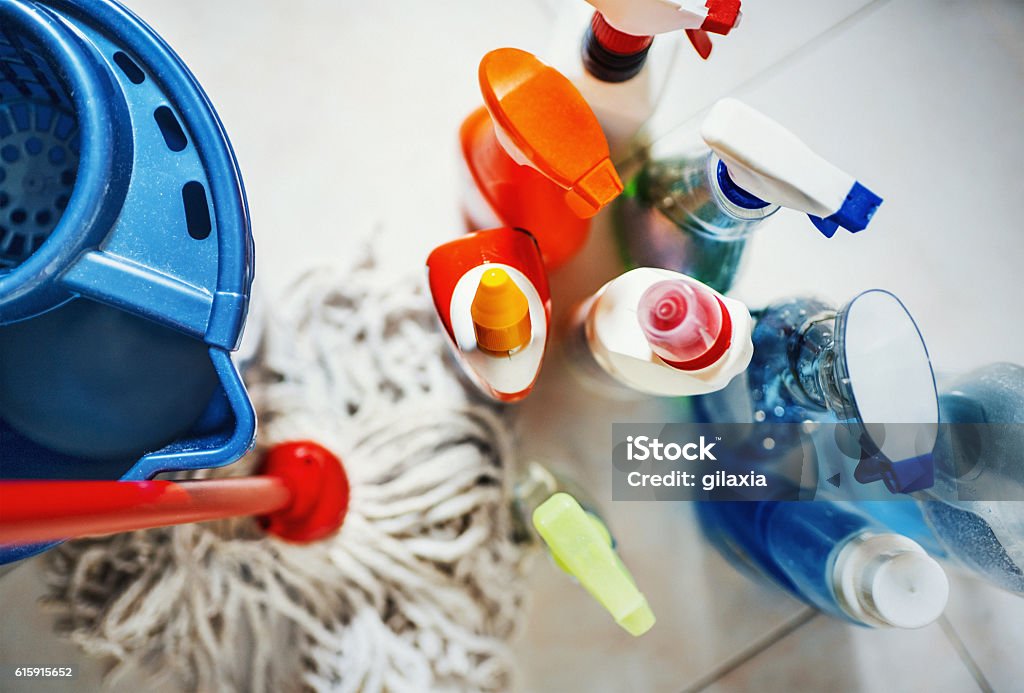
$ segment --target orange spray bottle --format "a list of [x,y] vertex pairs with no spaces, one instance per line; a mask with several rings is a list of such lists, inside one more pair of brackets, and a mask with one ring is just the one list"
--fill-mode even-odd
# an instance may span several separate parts
[[547,269],[556,269],[578,252],[586,241],[591,217],[618,196],[623,186],[610,158],[607,140],[595,115],[573,83],[526,51],[504,47],[484,55],[479,68],[479,78],[484,104],[463,122],[460,132],[462,154],[471,179],[464,209],[471,229],[501,226],[527,229],[537,240]]

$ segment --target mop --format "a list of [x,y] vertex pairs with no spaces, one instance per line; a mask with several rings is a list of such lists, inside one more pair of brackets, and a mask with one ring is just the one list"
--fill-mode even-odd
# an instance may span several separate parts
[[305,545],[287,543],[263,533],[255,520],[247,518],[162,528],[65,543],[46,555],[47,606],[58,614],[57,627],[89,654],[109,661],[111,679],[129,669],[140,669],[188,690],[290,691],[306,689],[348,691],[502,690],[511,686],[511,660],[507,643],[523,619],[525,552],[513,541],[508,484],[513,451],[510,430],[495,409],[472,398],[449,366],[431,308],[416,276],[395,280],[377,269],[369,252],[349,274],[326,268],[308,271],[267,311],[263,344],[247,380],[261,423],[257,451],[228,468],[178,474],[177,479],[253,474],[266,447],[293,440],[316,440],[343,460],[353,491],[342,530],[329,539]]

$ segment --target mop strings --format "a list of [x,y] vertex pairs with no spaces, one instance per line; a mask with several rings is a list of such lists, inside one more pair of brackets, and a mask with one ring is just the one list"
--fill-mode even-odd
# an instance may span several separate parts
[[[87,651],[114,661],[113,675],[138,667],[172,676],[179,685],[196,690],[286,691],[305,688],[345,691],[502,690],[509,687],[511,666],[507,641],[522,622],[522,550],[512,542],[507,488],[513,443],[507,425],[494,409],[471,398],[445,362],[443,342],[427,299],[414,279],[387,282],[367,259],[343,277],[329,269],[306,272],[269,313],[261,355],[248,379],[261,424],[260,446],[296,439],[313,439],[340,455],[353,488],[344,529],[331,539],[303,547],[263,536],[251,520],[243,519],[159,529],[68,543],[48,554],[49,603],[61,614],[60,627]],[[257,464],[255,454],[226,469],[205,471],[196,476],[249,474]]]

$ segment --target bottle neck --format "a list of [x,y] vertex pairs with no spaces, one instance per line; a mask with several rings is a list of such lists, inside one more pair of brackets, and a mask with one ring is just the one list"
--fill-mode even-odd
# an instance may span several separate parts
[[517,481],[513,489],[513,507],[514,539],[520,543],[528,543],[535,540],[531,519],[533,513],[538,506],[559,490],[559,484],[557,478],[546,468],[536,462],[532,462],[527,465],[527,469]]
[[778,211],[777,204],[758,209],[743,208],[730,201],[722,189],[717,177],[718,157],[708,149],[693,155],[653,161],[647,164],[627,191],[640,202],[656,209],[678,226],[706,238],[724,241],[738,241],[746,239],[763,220]]
[[584,37],[582,48],[582,61],[587,72],[597,79],[605,82],[616,83],[628,81],[637,75],[643,68],[646,63],[647,55],[653,40],[653,36],[636,36],[619,31],[610,25],[599,12],[595,12]]
[[837,315],[836,311],[828,310],[808,318],[792,336],[788,350],[792,377],[787,379],[787,386],[792,396],[803,406],[820,411],[830,411],[845,420],[852,404],[844,394],[837,367],[838,349],[835,338],[836,334]]
[[775,213],[781,207],[777,204],[763,201],[738,187],[728,179],[727,169],[716,153],[712,152],[707,157],[705,174],[715,202],[724,214],[739,221],[750,222],[759,222]]
[[586,491],[574,481],[550,470],[547,466],[532,460],[526,465],[526,469],[518,478],[514,485],[512,495],[514,535],[517,542],[535,542],[538,538],[532,520],[534,511],[556,493],[567,493],[575,499],[585,511],[593,515],[605,524],[596,503]]

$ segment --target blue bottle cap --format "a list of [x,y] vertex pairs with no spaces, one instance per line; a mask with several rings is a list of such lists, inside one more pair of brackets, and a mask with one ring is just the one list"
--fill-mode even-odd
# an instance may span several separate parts
[[721,190],[724,195],[729,201],[738,206],[745,209],[761,209],[771,204],[747,191],[735,183],[729,175],[728,170],[724,162],[719,160],[716,172],[717,179]]

